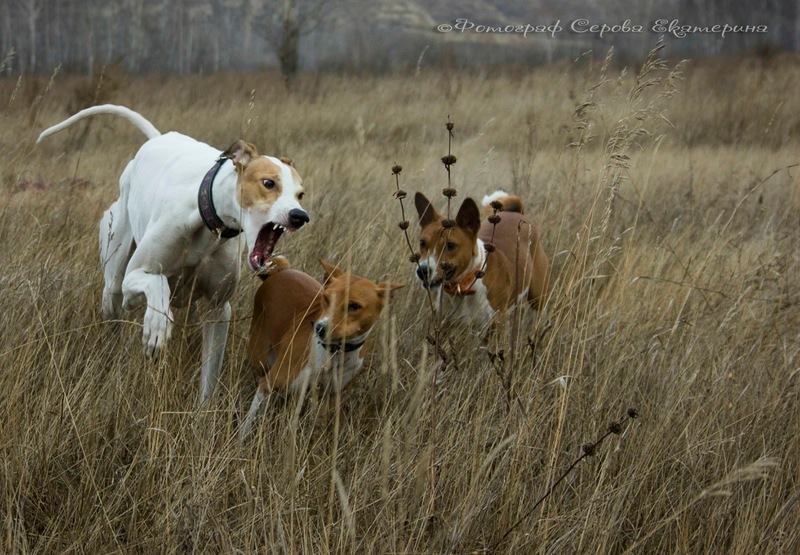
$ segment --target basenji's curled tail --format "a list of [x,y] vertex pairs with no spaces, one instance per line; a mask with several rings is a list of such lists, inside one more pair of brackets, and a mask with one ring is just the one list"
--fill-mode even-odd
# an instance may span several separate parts
[[291,268],[291,265],[287,258],[281,255],[272,257],[265,271],[262,271],[258,276],[263,281],[269,277],[283,270]]
[[502,206],[502,210],[506,212],[515,212],[520,214],[524,214],[523,202],[519,196],[508,193],[502,190],[496,190],[495,192],[484,196],[481,203],[484,209],[489,208],[494,201],[500,202]]

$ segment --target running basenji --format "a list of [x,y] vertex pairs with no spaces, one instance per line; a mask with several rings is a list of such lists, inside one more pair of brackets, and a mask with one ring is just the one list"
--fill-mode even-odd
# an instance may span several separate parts
[[538,229],[524,216],[521,198],[499,190],[483,198],[484,212],[493,213],[493,207],[503,212],[498,213],[499,221],[494,225],[488,218],[481,222],[481,212],[473,199],[467,197],[462,203],[454,221],[449,221],[437,211],[423,194],[416,192],[415,204],[419,217],[420,232],[418,276],[423,286],[436,296],[436,307],[441,300],[446,315],[484,327],[501,325],[507,309],[519,300],[526,299],[533,308],[539,310],[543,307],[547,293],[549,262],[541,244]]
[[324,260],[320,260],[325,276],[323,285],[306,273],[286,267],[288,263],[278,260],[256,293],[249,337],[248,356],[251,366],[266,374],[259,380],[258,388],[240,432],[240,438],[244,439],[250,432],[260,407],[268,393],[272,391],[302,392],[309,385],[320,384],[341,391],[360,373],[363,365],[362,347],[392,292],[404,285],[386,282],[378,283],[342,270]]

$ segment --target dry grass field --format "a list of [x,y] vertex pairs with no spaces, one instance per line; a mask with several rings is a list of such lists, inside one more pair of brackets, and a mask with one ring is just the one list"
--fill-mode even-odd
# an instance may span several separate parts
[[[276,74],[132,77],[111,71],[100,80],[65,75],[0,81],[0,553],[112,552],[463,553],[796,553],[800,548],[800,173],[800,58],[786,56],[629,67],[587,59],[527,71],[462,72],[447,70],[383,76],[304,75],[287,88]],[[318,256],[336,260],[371,278],[406,281],[370,339],[369,369],[330,412],[313,403],[300,411],[293,399],[272,398],[253,438],[241,447],[234,436],[255,388],[255,377],[244,361],[255,278],[244,274],[234,301],[234,320],[220,384],[208,409],[196,410],[203,306],[175,312],[176,330],[163,358],[149,362],[140,351],[141,313],[109,324],[100,320],[101,277],[97,253],[97,221],[117,193],[117,178],[142,141],[142,135],[121,119],[101,117],[35,146],[37,132],[94,100],[129,105],[164,130],[178,130],[222,148],[241,136],[265,151],[294,158],[305,180],[311,224],[278,246],[297,266],[319,277]],[[401,187],[443,201],[447,115],[455,122],[453,179],[460,196],[480,196],[501,187],[521,194],[539,225],[554,268],[549,328],[532,331],[524,309],[501,361],[481,349],[474,334],[456,326],[443,326],[444,365],[425,337],[433,320],[418,287],[398,223],[401,217],[390,167],[402,164]],[[622,424],[571,469],[585,447],[622,419]]]

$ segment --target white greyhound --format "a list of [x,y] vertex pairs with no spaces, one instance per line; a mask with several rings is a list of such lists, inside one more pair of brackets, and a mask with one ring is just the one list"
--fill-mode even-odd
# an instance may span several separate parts
[[[224,152],[177,132],[162,134],[140,114],[123,106],[101,105],[82,110],[61,123],[44,130],[36,142],[86,117],[98,114],[113,114],[126,118],[148,138],[120,176],[120,196],[104,214],[100,222],[100,256],[105,282],[102,299],[103,318],[117,318],[122,308],[129,309],[147,303],[143,324],[143,342],[146,355],[154,356],[170,338],[172,323],[171,300],[176,306],[188,300],[187,291],[208,298],[212,307],[203,328],[203,336],[200,401],[205,402],[213,392],[222,363],[231,313],[229,299],[238,280],[242,247],[246,244],[249,253],[248,262],[254,272],[265,272],[270,265],[272,252],[282,232],[299,228],[310,219],[299,203],[304,194],[301,179],[290,160],[259,155],[253,145],[240,140]],[[180,281],[179,296],[170,299]],[[244,241],[233,238],[243,232]]]

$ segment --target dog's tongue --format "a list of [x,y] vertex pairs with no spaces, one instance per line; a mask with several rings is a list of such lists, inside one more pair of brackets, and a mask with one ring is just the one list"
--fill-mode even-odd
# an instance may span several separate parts
[[253,249],[249,257],[251,268],[256,271],[263,269],[273,252],[275,246],[282,233],[282,230],[274,226],[271,221],[263,226],[259,232]]

